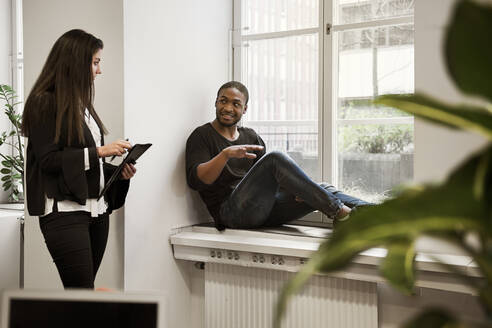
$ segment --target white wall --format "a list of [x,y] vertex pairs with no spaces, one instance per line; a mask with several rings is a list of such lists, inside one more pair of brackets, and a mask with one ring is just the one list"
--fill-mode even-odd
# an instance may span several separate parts
[[[442,49],[445,30],[455,0],[441,0],[437,1],[417,0],[415,10],[415,78],[416,90],[432,95],[444,101],[457,103],[466,101],[465,97],[455,88],[446,71]],[[459,132],[429,124],[417,119],[415,123],[415,159],[414,166],[415,178],[416,182],[435,181],[444,179],[451,169],[475,150],[481,147],[484,143],[484,139],[471,133]],[[379,327],[388,328],[398,327],[409,318],[424,308],[433,305],[445,306],[456,315],[460,315],[463,319],[468,321],[479,320],[483,318],[476,298],[469,295],[422,289],[420,296],[412,298],[403,296],[386,285],[380,285],[378,289],[380,302],[379,307]],[[426,238],[419,240],[418,248],[422,250],[451,253],[462,253],[462,251],[443,242]]]
[[[455,0],[443,0],[435,1],[417,0],[416,4],[415,19],[415,90],[432,95],[445,102],[458,103],[466,101],[465,97],[457,90],[447,74],[442,53],[443,39],[447,22]],[[484,145],[484,138],[475,134],[455,131],[424,122],[416,119],[415,126],[415,160],[414,164],[415,180],[419,182],[441,180],[448,174],[451,169],[472,152]]]
[[228,30],[232,24],[232,0],[186,0],[164,1],[155,0],[137,1],[124,0],[125,55],[125,134],[137,143],[150,142],[154,144],[137,164],[138,172],[132,183],[125,210],[125,290],[161,290],[168,296],[169,312],[169,327],[191,327],[191,264],[174,260],[168,238],[172,229],[196,223],[209,217],[196,195],[186,185],[184,169],[184,155],[186,139],[194,128],[212,119],[215,115],[213,105],[218,87],[228,79]]
[[2,264],[0,278],[0,292],[4,289],[14,289],[19,287],[20,281],[19,267],[20,261],[20,224],[18,218],[22,215],[22,211],[13,211],[0,209],[0,258]]
[[[455,0],[444,0],[436,1],[416,0],[415,12],[415,87],[417,92],[423,92],[443,101],[456,104],[469,102],[477,100],[467,98],[455,87],[446,70],[443,49],[446,27],[450,18]],[[415,135],[414,180],[418,182],[441,181],[450,173],[452,169],[470,154],[477,150],[485,144],[485,138],[472,133],[448,129],[416,119],[415,124]],[[438,251],[453,254],[462,254],[462,251],[443,242],[422,238],[417,245],[420,250]],[[485,0],[492,4],[492,0]]]
[[[110,142],[114,139],[123,137],[123,0],[107,0],[103,1],[91,0],[84,1],[70,0],[24,0],[23,4],[24,30],[24,42],[25,92],[27,96],[35,80],[38,76],[50,50],[57,38],[67,31],[74,28],[81,28],[103,40],[104,44],[103,56],[101,64],[103,74],[96,79],[96,92],[95,107],[110,133],[106,138],[106,142]],[[26,221],[25,266],[25,286],[41,288],[60,288],[61,284],[58,274],[44,244],[38,223],[38,219],[29,217]],[[110,220],[110,228],[108,244],[104,258],[96,280],[96,286],[123,288],[123,238],[124,234],[123,209],[112,214]]]

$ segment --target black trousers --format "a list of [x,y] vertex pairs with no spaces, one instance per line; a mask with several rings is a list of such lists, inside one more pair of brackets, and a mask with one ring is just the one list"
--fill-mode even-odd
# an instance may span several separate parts
[[109,214],[103,214],[96,218],[91,217],[89,212],[75,211],[77,212],[53,212],[39,219],[41,230],[44,236],[45,242],[59,272],[64,288],[88,288],[93,289],[95,277],[101,262],[106,247],[109,229]]

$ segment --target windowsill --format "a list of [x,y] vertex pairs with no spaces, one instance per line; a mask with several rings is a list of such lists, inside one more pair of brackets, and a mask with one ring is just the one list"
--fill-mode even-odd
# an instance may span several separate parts
[[22,203],[3,203],[5,204],[0,204],[0,217],[10,217],[14,216],[19,217],[23,215],[24,213],[24,204]]
[[[227,229],[220,233],[210,223],[184,228],[170,237],[176,259],[198,262],[209,262],[296,272],[319,246],[331,233],[331,229],[294,225],[285,225],[278,228],[255,230],[243,230]],[[470,256],[423,253],[419,253],[416,258],[418,271],[416,286],[466,293],[474,292],[464,285],[458,276],[445,270],[441,264],[436,262],[436,257],[451,266],[453,270],[458,270],[473,278],[479,278],[480,274]],[[341,271],[329,275],[332,276],[363,281],[378,282],[385,281],[378,273],[378,267],[387,250],[380,248],[373,248],[362,253],[353,260],[351,266]]]

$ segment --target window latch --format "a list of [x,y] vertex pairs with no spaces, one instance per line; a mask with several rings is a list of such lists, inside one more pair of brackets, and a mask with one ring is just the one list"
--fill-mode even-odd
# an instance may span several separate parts
[[245,26],[247,27],[237,28],[233,28],[229,30],[230,34],[230,42],[232,46],[232,48],[249,47],[249,44],[245,42],[242,42],[241,37],[242,33],[240,32],[244,31],[248,31],[249,27]]
[[326,25],[326,34],[329,35],[330,35],[332,26],[332,24],[328,23]]

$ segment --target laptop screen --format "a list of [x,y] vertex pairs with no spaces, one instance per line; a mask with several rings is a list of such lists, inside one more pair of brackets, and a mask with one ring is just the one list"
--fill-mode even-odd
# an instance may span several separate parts
[[27,293],[23,297],[19,290],[15,295],[4,296],[4,301],[9,304],[3,304],[4,310],[3,314],[8,318],[2,318],[4,324],[2,328],[64,327],[120,327],[159,328],[159,315],[161,302],[157,300],[149,300],[148,295],[141,297],[119,293],[83,292],[84,298],[78,291],[54,292],[46,292],[44,298],[42,292],[37,292],[38,296],[32,297]]

